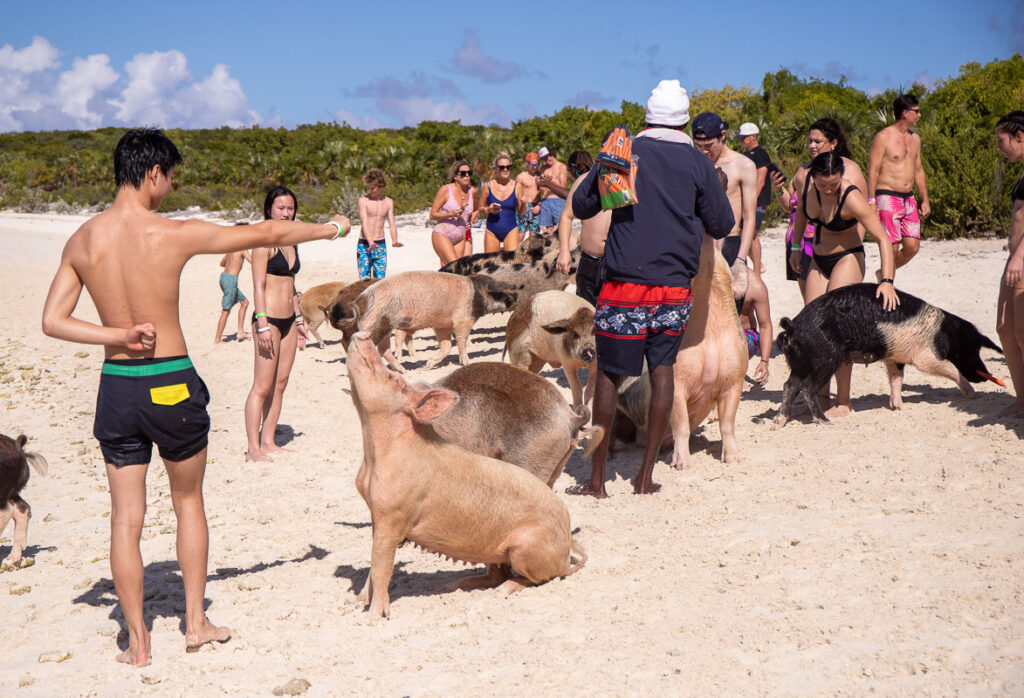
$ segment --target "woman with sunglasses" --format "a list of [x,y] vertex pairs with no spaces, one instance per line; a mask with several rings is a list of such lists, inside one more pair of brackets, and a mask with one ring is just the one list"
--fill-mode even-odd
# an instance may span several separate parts
[[473,189],[471,185],[472,169],[465,160],[457,160],[451,167],[448,174],[448,182],[438,190],[429,214],[430,219],[438,222],[431,234],[433,248],[438,256],[442,266],[469,254],[471,243],[467,246],[466,239],[475,211],[473,205]]
[[[806,225],[802,234],[794,232],[794,222],[797,211],[801,205],[800,196],[806,184],[810,164],[809,160],[800,167],[787,187],[785,178],[780,171],[771,173],[773,183],[778,192],[780,206],[790,213],[790,224],[786,234],[787,255],[796,250],[800,251],[800,272],[787,258],[787,279],[798,281],[805,304],[821,293],[808,294],[806,281],[812,268],[814,240],[814,225]],[[808,131],[808,152],[812,160],[820,154],[834,151],[843,158],[844,177],[858,187],[861,192],[869,191],[861,169],[853,160],[846,138],[837,122],[827,116],[812,123]],[[858,228],[863,238],[863,229]]]
[[511,160],[507,152],[500,152],[493,162],[495,177],[482,185],[479,196],[481,207],[478,212],[486,212],[486,230],[484,244],[484,252],[510,251],[516,249],[519,243],[519,232],[516,220],[517,212],[521,215],[525,208],[522,192],[516,181],[511,178]]

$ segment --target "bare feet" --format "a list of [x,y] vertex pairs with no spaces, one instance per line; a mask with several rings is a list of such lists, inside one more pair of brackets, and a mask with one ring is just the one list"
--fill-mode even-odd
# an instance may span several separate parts
[[662,488],[661,484],[657,483],[652,480],[638,482],[634,480],[634,494],[653,494],[659,492]]
[[854,411],[851,405],[838,404],[824,411],[825,416],[830,419],[835,419],[845,417],[853,413]]
[[150,665],[151,661],[149,648],[130,648],[116,656],[116,661],[122,663],[137,667],[144,667]]
[[239,332],[237,336],[237,341],[244,341],[250,339],[250,335],[248,333],[240,332]]
[[245,458],[246,462],[273,462],[273,459],[268,455],[262,451],[256,450],[258,451],[247,451]]
[[565,488],[565,493],[571,495],[582,495],[591,496],[599,499],[608,497],[603,484],[600,487],[596,488],[590,483],[582,483]]
[[212,642],[223,643],[227,642],[231,637],[231,632],[229,628],[215,626],[204,616],[201,626],[198,630],[186,632],[186,652],[191,653],[197,652],[204,645]]
[[286,453],[294,452],[294,449],[285,448],[274,444],[269,444],[263,447],[264,453],[287,452]]

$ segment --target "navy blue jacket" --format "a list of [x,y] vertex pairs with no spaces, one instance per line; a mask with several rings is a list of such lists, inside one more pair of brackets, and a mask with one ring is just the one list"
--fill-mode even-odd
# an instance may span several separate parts
[[[707,157],[688,144],[647,137],[635,137],[632,146],[633,155],[638,158],[636,193],[638,203],[614,210],[605,249],[606,279],[649,285],[688,287],[698,270],[704,232],[717,239],[725,237],[734,226],[735,221],[731,206],[714,168]],[[590,218],[601,211],[597,171],[599,167],[596,163],[572,197],[573,214],[580,219]]]

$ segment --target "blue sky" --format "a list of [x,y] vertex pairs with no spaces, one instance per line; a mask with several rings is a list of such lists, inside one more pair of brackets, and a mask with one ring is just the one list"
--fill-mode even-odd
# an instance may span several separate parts
[[616,108],[622,98],[642,103],[660,78],[678,78],[688,90],[726,85],[759,87],[763,74],[785,66],[803,77],[840,78],[868,92],[920,82],[928,85],[956,73],[962,63],[1005,58],[1024,50],[1024,0],[914,3],[868,1],[807,3],[803,12],[792,2],[706,4],[673,2],[469,3],[296,1],[291,3],[227,0],[133,3],[98,0],[6,3],[0,28],[0,132],[147,124],[181,128],[251,125],[288,126],[341,120],[363,128],[404,126],[428,119],[501,124],[550,113],[566,105]]

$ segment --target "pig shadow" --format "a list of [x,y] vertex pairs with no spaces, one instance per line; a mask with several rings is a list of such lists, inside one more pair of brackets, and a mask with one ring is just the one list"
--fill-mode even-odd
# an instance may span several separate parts
[[[410,563],[404,561],[395,561],[392,578],[389,587],[389,595],[392,602],[401,597],[412,597],[431,596],[450,593],[445,591],[448,586],[467,578],[486,574],[487,568],[481,565],[455,570],[440,570],[433,572],[405,572],[404,567]],[[349,580],[351,592],[355,595],[362,589],[369,575],[369,567],[357,567],[343,563],[335,570],[334,577]],[[417,551],[418,554],[424,554],[442,560],[431,554]]]
[[[184,589],[179,564],[173,560],[149,563],[144,569],[144,623],[151,632],[156,617],[179,618],[179,630],[184,634],[186,629]],[[112,579],[101,578],[82,594],[72,600],[74,604],[82,603],[97,607],[112,606],[108,617],[118,623],[120,628],[117,638],[118,647],[123,650],[127,649],[129,641],[128,631]],[[218,568],[215,574],[207,574],[207,582],[225,580],[244,575],[257,573],[287,564],[300,563],[312,559],[321,560],[329,554],[325,549],[310,544],[308,551],[302,556],[288,560],[278,560],[268,563],[261,562],[247,568]],[[208,610],[213,602],[208,598],[203,598],[204,611]]]
[[[38,545],[27,545],[23,551],[23,558],[35,558],[40,552],[54,552],[59,549],[55,546],[48,546],[42,547]],[[0,560],[2,560],[10,553],[14,546],[5,546],[0,548]]]
[[293,428],[289,425],[279,423],[274,435],[274,441],[275,445],[282,447],[294,440],[297,436],[302,436],[304,432],[295,432]]

